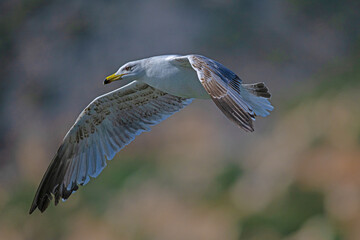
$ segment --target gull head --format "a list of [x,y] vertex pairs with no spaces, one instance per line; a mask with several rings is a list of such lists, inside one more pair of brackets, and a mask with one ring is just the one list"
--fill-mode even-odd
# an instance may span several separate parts
[[129,81],[137,80],[143,76],[145,71],[144,67],[143,60],[137,60],[139,61],[135,61],[129,62],[120,67],[117,72],[105,78],[104,83],[104,84],[108,84],[114,81],[121,80],[131,80]]

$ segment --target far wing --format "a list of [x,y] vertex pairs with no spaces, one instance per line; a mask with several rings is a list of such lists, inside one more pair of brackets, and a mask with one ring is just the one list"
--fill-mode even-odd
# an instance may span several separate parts
[[145,131],[150,131],[150,126],[157,124],[189,104],[192,100],[171,95],[156,89],[146,84],[135,81],[123,87],[97,98],[88,105],[82,112],[72,127],[66,135],[60,147],[54,157],[43,178],[37,191],[30,210],[30,215],[37,207],[42,213],[47,208],[53,195],[55,199],[55,205],[59,202],[60,198],[67,199],[72,193],[78,189],[78,185],[84,185],[89,181],[91,177],[96,178],[106,165],[106,160],[112,159],[116,153],[133,140],[136,136]]
[[[202,84],[215,103],[226,116],[246,131],[254,131],[253,124],[253,120],[255,120],[255,115],[250,106],[246,102],[241,95],[242,88],[241,83],[241,79],[234,73],[221,64],[215,61],[205,57],[197,55],[187,55],[191,66],[197,73],[199,79]],[[183,64],[184,58],[179,58],[179,62]]]

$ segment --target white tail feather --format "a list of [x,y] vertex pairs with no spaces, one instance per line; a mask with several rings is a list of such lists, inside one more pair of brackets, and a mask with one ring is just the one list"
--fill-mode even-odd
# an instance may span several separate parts
[[274,108],[271,104],[269,100],[270,96],[271,96],[266,87],[263,83],[258,83],[254,84],[244,84],[242,85],[244,88],[241,95],[249,106],[250,106],[256,115],[264,117],[270,114],[270,113]]

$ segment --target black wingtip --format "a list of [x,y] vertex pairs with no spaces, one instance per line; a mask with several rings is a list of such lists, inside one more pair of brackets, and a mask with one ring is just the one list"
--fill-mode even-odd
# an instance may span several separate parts
[[57,152],[45,173],[42,179],[36,192],[31,206],[28,214],[32,214],[36,209],[37,208],[42,212],[44,212],[49,205],[50,202],[52,198],[51,193],[51,189],[54,189],[53,185],[54,183],[52,179],[54,176],[55,178],[57,174],[56,170],[57,170],[59,165],[58,156],[58,152]]
[[30,215],[35,211],[38,206],[37,201],[37,193],[34,198],[33,202],[30,208],[29,213]]
[[39,196],[35,196],[34,200],[29,211],[29,214],[31,214],[38,208],[41,213],[43,213],[48,207],[51,200],[52,199],[46,196],[48,195],[46,195],[41,199],[37,197]]
[[36,205],[34,206],[35,205],[31,206],[30,210],[29,211],[29,215],[31,215],[37,207]]

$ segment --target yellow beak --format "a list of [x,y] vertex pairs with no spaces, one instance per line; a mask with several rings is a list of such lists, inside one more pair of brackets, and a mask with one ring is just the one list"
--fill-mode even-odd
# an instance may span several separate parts
[[115,73],[105,78],[104,83],[104,84],[108,84],[114,81],[119,80],[120,80],[123,75],[127,75],[125,74],[120,74],[118,75]]

